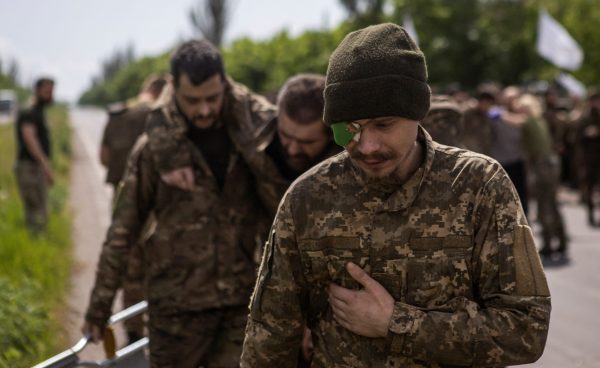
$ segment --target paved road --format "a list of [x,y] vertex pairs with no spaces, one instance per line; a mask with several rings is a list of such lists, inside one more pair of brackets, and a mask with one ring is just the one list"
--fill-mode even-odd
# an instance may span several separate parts
[[[552,295],[553,305],[550,333],[545,353],[538,362],[523,367],[550,368],[589,368],[600,367],[600,266],[600,230],[587,227],[584,209],[578,204],[576,194],[564,190],[560,196],[571,242],[570,260],[569,264],[546,264],[545,268]],[[73,169],[72,196],[72,204],[75,216],[76,267],[74,273],[71,309],[75,310],[77,328],[82,318],[83,309],[87,306],[90,289],[94,279],[95,266],[108,221],[110,191],[102,182],[104,172],[97,160],[100,140],[106,117],[102,110],[83,108],[71,109],[71,119],[73,123],[75,156]],[[539,233],[539,227],[533,222],[534,232]]]
[[[74,265],[71,277],[71,288],[69,296],[68,322],[69,344],[74,344],[81,336],[80,329],[89,300],[89,295],[95,279],[96,266],[104,237],[109,224],[111,190],[104,182],[105,171],[99,163],[98,156],[100,141],[104,125],[107,118],[103,110],[91,108],[75,108],[70,110],[70,118],[73,129],[73,158],[71,172],[70,195],[70,204],[73,215],[73,221]],[[104,355],[101,348],[96,345],[89,345],[80,356],[84,359],[103,359]],[[120,341],[124,341],[120,329],[117,336]],[[120,309],[120,305],[115,306]]]
[[[545,262],[545,269],[552,296],[552,310],[549,337],[544,355],[538,362],[523,367],[564,368],[591,368],[600,367],[600,229],[587,227],[586,213],[573,192],[562,191],[560,196],[562,207],[571,241],[570,260],[568,264]],[[535,229],[539,232],[537,225]]]

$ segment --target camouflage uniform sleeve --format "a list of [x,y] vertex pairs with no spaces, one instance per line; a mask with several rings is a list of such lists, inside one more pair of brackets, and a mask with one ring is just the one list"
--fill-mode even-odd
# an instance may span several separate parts
[[250,304],[250,315],[248,321],[241,360],[241,367],[295,367],[304,329],[305,320],[306,292],[306,285],[299,261],[299,255],[295,239],[294,226],[288,196],[282,203],[274,222],[269,239],[266,244],[255,289]]
[[[126,272],[128,255],[131,248],[137,240],[143,225],[151,210],[154,188],[157,178],[150,159],[144,150],[137,146],[129,159],[126,173],[123,181],[120,186],[112,217],[112,221],[107,233],[98,264],[95,284],[91,294],[89,306],[86,315],[86,320],[98,325],[104,324],[110,315],[115,293],[122,283],[122,277]],[[142,137],[137,145],[143,145],[144,141]]]
[[148,141],[147,145],[159,173],[167,173],[173,170],[192,165],[192,160],[190,152],[187,148],[185,135],[187,128],[182,121],[168,119],[163,115],[167,113],[164,106],[162,111],[158,110],[151,113],[148,118],[145,130],[148,136]]
[[523,364],[535,361],[541,356],[547,337],[551,307],[549,291],[531,232],[512,184],[503,170],[499,170],[481,192],[479,203],[475,209],[477,223],[472,268],[474,299],[456,298],[434,310],[424,310],[404,303],[396,302],[390,326],[391,352],[418,359],[459,366],[501,366]]

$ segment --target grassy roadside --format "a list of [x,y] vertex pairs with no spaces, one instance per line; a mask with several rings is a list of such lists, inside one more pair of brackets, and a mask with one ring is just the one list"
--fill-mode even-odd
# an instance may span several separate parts
[[42,237],[30,236],[24,227],[23,213],[13,172],[15,149],[14,124],[0,125],[0,198],[0,367],[28,367],[46,358],[55,352],[64,334],[53,316],[63,303],[68,281],[71,262],[71,226],[67,203],[67,195],[70,155],[70,131],[66,106],[55,105],[47,112],[53,141],[53,166],[55,173],[55,183],[49,194],[49,208],[50,214],[47,235]]

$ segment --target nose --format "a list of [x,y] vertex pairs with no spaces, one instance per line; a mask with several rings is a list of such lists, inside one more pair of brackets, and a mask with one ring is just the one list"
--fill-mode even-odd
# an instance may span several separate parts
[[362,129],[361,133],[357,148],[362,154],[367,155],[371,154],[380,150],[381,146],[379,141],[377,135],[372,132],[368,129]]
[[208,103],[204,102],[200,103],[198,110],[199,115],[203,116],[204,117],[208,116],[210,113],[210,107]]
[[299,144],[294,140],[291,140],[289,144],[287,146],[287,151],[289,156],[293,156],[297,155],[301,153],[301,149]]

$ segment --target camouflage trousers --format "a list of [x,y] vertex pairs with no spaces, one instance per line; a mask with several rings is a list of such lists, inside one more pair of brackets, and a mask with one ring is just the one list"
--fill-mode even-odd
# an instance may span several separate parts
[[543,241],[542,252],[550,252],[554,241],[558,241],[558,251],[566,251],[567,241],[563,218],[560,212],[557,200],[557,193],[560,177],[560,163],[557,156],[552,155],[548,157],[533,161],[531,166],[535,176],[535,188],[537,203],[537,211],[538,219],[542,228],[542,237]]
[[24,160],[19,160],[15,166],[15,171],[16,179],[21,199],[24,207],[25,223],[30,232],[38,234],[46,231],[48,213],[47,205],[48,199],[48,185],[41,167],[35,162]]
[[592,226],[596,226],[598,224],[594,217],[594,193],[600,183],[600,158],[595,157],[592,159],[587,159],[582,162],[580,184],[581,191],[583,195],[583,199],[586,205],[588,213],[588,223]]
[[[142,244],[136,243],[131,249],[129,253],[127,271],[123,283],[123,301],[124,309],[144,300],[145,300],[143,283],[144,277]],[[124,323],[129,339],[140,338],[144,336],[144,328],[145,324],[143,315],[139,315],[125,321]]]
[[238,367],[241,354],[248,311],[247,305],[199,312],[185,312],[171,316],[157,315],[150,311],[149,327],[150,347],[150,359],[151,367],[156,368],[160,367],[195,368],[199,367],[212,368],[228,368]]

